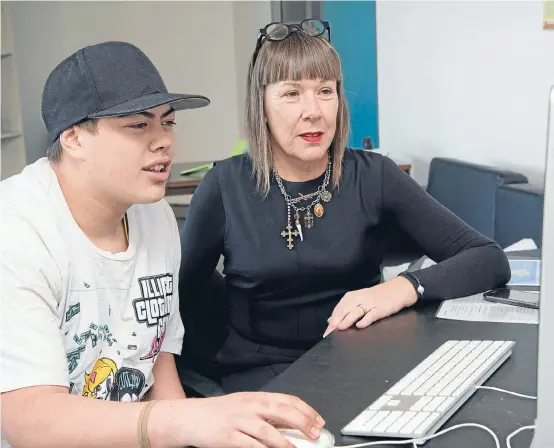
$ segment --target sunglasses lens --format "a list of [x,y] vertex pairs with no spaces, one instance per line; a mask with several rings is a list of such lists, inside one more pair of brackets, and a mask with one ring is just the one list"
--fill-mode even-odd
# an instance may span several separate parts
[[267,28],[266,33],[269,38],[275,40],[281,40],[287,37],[289,30],[288,32],[288,27],[284,24],[273,24]]
[[301,25],[304,32],[313,36],[318,36],[324,33],[325,27],[324,25],[321,21],[313,19],[311,20],[307,20],[303,21]]

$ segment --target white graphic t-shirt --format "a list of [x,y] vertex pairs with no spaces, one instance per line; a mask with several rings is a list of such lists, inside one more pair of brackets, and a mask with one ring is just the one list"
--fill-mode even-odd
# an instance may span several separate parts
[[0,324],[2,373],[0,391],[4,392],[29,386],[44,385],[67,386],[70,393],[94,399],[121,401],[139,401],[153,384],[153,365],[160,351],[180,354],[184,329],[179,315],[178,276],[181,255],[178,229],[173,212],[164,200],[154,204],[132,206],[128,211],[129,245],[125,252],[113,254],[99,249],[91,243],[73,219],[50,163],[44,158],[25,168],[22,173],[0,183],[0,271],[1,317]]

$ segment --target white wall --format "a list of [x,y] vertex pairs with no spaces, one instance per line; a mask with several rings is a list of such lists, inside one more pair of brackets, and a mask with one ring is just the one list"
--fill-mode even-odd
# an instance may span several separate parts
[[240,21],[234,14],[233,2],[39,2],[11,2],[11,8],[20,82],[23,118],[28,163],[43,155],[46,143],[46,132],[40,113],[40,101],[45,80],[51,70],[64,58],[81,47],[107,40],[124,40],[135,44],[145,52],[157,67],[170,91],[203,94],[211,98],[211,104],[205,108],[177,113],[177,162],[210,160],[228,156],[239,135],[238,85],[235,52],[235,29]]
[[258,30],[262,28],[267,24],[271,22],[271,5],[269,1],[239,1],[233,2],[234,24],[235,50],[237,81],[236,90],[237,88],[238,109],[239,131],[241,137],[244,137],[243,127],[244,115],[244,106],[246,91],[246,84],[249,64],[256,44]]
[[542,3],[537,1],[506,2],[492,1],[398,2],[378,1],[377,8],[378,75],[380,146],[397,158],[411,160],[414,164],[414,175],[419,182],[426,182],[429,162],[434,156],[444,156],[520,170],[532,180],[542,181],[546,148],[547,110],[549,86],[554,85],[554,31],[542,30]]

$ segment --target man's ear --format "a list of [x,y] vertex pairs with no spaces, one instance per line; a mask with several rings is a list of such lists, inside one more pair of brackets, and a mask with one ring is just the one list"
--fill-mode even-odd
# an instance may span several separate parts
[[81,130],[76,126],[72,126],[61,133],[59,138],[60,144],[65,152],[71,157],[75,159],[82,159],[83,157],[82,147],[79,139],[79,135]]

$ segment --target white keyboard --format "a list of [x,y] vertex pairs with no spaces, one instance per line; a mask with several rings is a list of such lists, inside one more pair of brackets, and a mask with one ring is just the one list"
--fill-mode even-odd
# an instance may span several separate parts
[[510,356],[515,342],[511,341],[457,341],[451,340],[442,345],[345,426],[341,431],[343,435],[366,436],[390,438],[421,438],[435,433],[474,392],[477,386],[482,385],[503,362]]

